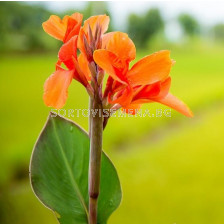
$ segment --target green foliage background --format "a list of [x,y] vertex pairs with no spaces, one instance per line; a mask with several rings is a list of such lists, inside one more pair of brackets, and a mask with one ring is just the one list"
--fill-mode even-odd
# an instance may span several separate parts
[[[165,224],[169,223],[194,224],[219,224],[224,222],[223,208],[224,204],[224,144],[223,140],[224,110],[224,72],[223,56],[224,46],[222,40],[215,43],[208,39],[198,36],[193,38],[189,38],[182,43],[171,43],[160,38],[151,40],[149,48],[137,49],[138,59],[145,55],[161,49],[170,49],[172,58],[176,60],[176,64],[172,69],[172,93],[184,100],[194,112],[195,116],[192,120],[172,111],[172,118],[163,117],[157,118],[142,117],[111,118],[104,134],[104,149],[117,167],[123,190],[123,200],[121,206],[111,217],[109,224],[142,223]],[[25,19],[21,24],[27,28],[19,28],[18,32],[2,30],[4,26],[0,26],[1,32],[0,38],[4,37],[6,42],[17,45],[20,35],[26,32],[25,37],[32,32],[39,32],[36,36],[47,39],[47,43],[52,44],[51,50],[41,46],[27,50],[1,50],[0,55],[0,122],[1,126],[0,131],[1,140],[0,151],[0,224],[37,224],[41,223],[56,224],[56,220],[53,214],[38,201],[31,190],[28,179],[28,169],[31,152],[34,144],[47,118],[50,108],[45,107],[42,98],[43,84],[46,79],[54,70],[54,65],[57,60],[57,52],[53,49],[58,49],[59,43],[43,33],[40,22],[42,19],[37,22],[34,29],[28,24],[29,20]],[[83,87],[74,81],[69,89],[69,98],[65,108],[83,109],[88,107],[88,97]],[[85,117],[69,117],[88,130],[88,119]],[[167,108],[157,104],[152,104],[143,106],[153,113],[158,109]],[[11,8],[18,3],[10,3],[7,7]],[[4,14],[9,17],[15,17],[16,12],[8,15]],[[0,11],[6,3],[0,2]],[[24,13],[28,11],[23,4],[22,8]],[[1,24],[8,20],[3,21],[1,16]],[[24,46],[28,43],[26,38]],[[9,38],[15,38],[14,42]],[[9,44],[7,48],[13,46]],[[35,11],[37,6],[33,7]]]

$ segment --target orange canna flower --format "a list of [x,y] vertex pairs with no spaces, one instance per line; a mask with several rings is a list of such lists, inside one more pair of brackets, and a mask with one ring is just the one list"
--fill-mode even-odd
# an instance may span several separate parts
[[107,97],[110,104],[120,104],[126,112],[131,111],[127,109],[139,109],[143,103],[158,102],[168,106],[187,116],[191,117],[192,113],[188,107],[180,100],[168,92],[169,90],[171,81],[169,74],[174,61],[170,59],[170,51],[161,51],[147,56],[143,58],[136,63],[129,70],[129,63],[135,59],[136,53],[134,44],[126,33],[116,32],[111,35],[110,39],[106,45],[106,49],[95,50],[93,57],[95,61],[100,67],[106,71],[111,78],[108,79],[104,96]]
[[[105,108],[114,108],[118,109],[122,107],[125,112],[134,114],[140,108],[143,103],[157,102],[168,106],[189,117],[194,115],[184,103],[169,92],[171,81],[169,74],[174,61],[170,59],[170,52],[166,50],[157,52],[141,59],[130,68],[130,62],[134,60],[136,56],[136,49],[134,44],[127,34],[120,32],[104,33],[107,31],[109,23],[109,17],[105,15],[93,16],[86,20],[81,27],[83,15],[79,13],[75,13],[70,16],[66,16],[62,19],[54,15],[49,18],[43,25],[44,30],[50,35],[64,42],[58,53],[58,60],[56,64],[56,70],[46,81],[44,87],[44,94],[43,98],[46,105],[59,109],[64,106],[68,95],[68,89],[73,78],[81,83],[87,90],[90,96],[94,95],[94,91],[102,91],[102,81],[104,77],[104,71],[109,75],[104,93],[99,93],[102,97],[103,104]],[[64,63],[66,70],[60,66]],[[77,55],[78,48],[81,53]]]

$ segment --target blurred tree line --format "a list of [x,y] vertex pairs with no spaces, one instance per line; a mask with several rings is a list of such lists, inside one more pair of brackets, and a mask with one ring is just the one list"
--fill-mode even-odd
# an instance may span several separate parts
[[0,5],[0,50],[7,51],[15,50],[16,51],[23,51],[39,49],[43,49],[47,48],[47,43],[41,31],[42,31],[41,23],[49,17],[50,13],[49,11],[37,5],[34,7],[23,3],[17,2],[1,2]]
[[135,44],[143,48],[146,44],[153,36],[164,28],[164,23],[163,18],[162,18],[158,9],[150,9],[146,14],[140,15],[132,14],[129,16],[128,27],[128,32],[131,38],[134,40]]
[[188,14],[184,13],[180,15],[179,14],[178,20],[182,28],[184,33],[185,33],[185,35],[191,36],[198,35],[200,32],[200,28],[199,24],[195,18]]
[[[48,51],[56,50],[60,45],[60,41],[54,40],[43,32],[41,24],[48,19],[50,15],[55,13],[43,6],[39,4],[29,4],[22,2],[0,2],[0,51],[3,52],[17,51],[21,52]],[[159,10],[155,8],[154,9],[150,9],[144,14],[139,15],[135,14],[130,14],[128,20],[127,31],[137,46],[142,47],[147,47],[150,42],[154,38],[159,37],[159,41],[162,42],[165,40],[164,29],[166,24]],[[195,18],[189,14],[183,13],[177,19],[178,22],[183,32],[186,37],[193,37],[197,36],[200,37],[201,33],[201,26]],[[106,2],[88,2],[85,8],[80,12],[84,14],[84,20],[90,16],[105,13],[111,17],[110,11],[108,10]],[[209,29],[209,36],[213,38],[216,41],[224,42],[224,24],[216,24],[215,26]],[[62,13],[61,12],[60,18],[67,14],[71,14],[76,10],[75,8]],[[113,25],[113,18],[109,26]],[[110,26],[108,30],[112,30]]]
[[[164,29],[166,24],[159,10],[155,8],[154,9],[150,9],[144,14],[139,15],[135,14],[130,14],[128,21],[128,32],[131,37],[134,41],[139,47],[147,47],[152,39],[159,35],[159,41],[164,41]],[[212,27],[207,28],[207,32],[202,32],[202,25],[191,15],[186,13],[182,13],[176,19],[181,29],[184,36],[191,40],[196,37],[200,38],[205,36],[208,38],[224,43],[224,23],[217,24]]]
[[[55,13],[47,9],[44,5],[36,4],[29,4],[21,2],[0,2],[0,52],[6,52],[15,51],[19,52],[40,51],[49,51],[56,50],[60,46],[60,42],[54,39],[47,35],[43,31],[41,24],[48,19],[50,15],[55,14]],[[105,2],[89,2],[84,10],[82,11],[74,9],[61,13],[57,13],[62,19],[64,15],[74,13],[76,10],[84,14],[84,20],[92,15],[105,14],[110,15]]]

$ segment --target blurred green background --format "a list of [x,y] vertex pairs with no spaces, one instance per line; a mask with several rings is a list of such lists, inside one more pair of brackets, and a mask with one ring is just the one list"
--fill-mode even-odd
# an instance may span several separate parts
[[[171,72],[172,80],[171,92],[186,102],[196,115],[191,120],[173,111],[171,118],[165,116],[158,118],[141,117],[111,118],[104,134],[104,148],[114,163],[118,170],[123,190],[123,200],[121,206],[110,218],[109,224],[134,224],[138,223],[143,224],[219,224],[224,223],[224,116],[224,20],[217,13],[224,12],[224,4],[205,4],[201,6],[192,4],[183,10],[184,6],[177,8],[178,2],[149,3],[141,2],[136,3],[102,2],[76,2],[64,3],[48,2],[42,3],[0,2],[0,134],[1,138],[0,147],[0,224],[37,224],[42,223],[53,224],[57,223],[54,215],[37,200],[31,190],[28,179],[29,161],[33,146],[46,120],[50,109],[45,106],[42,100],[43,85],[45,80],[54,70],[58,50],[61,43],[46,35],[42,29],[41,23],[47,19],[50,14],[57,14],[61,16],[77,11],[83,12],[86,17],[105,12],[111,16],[111,30],[121,30],[129,33],[137,46],[137,60],[143,56],[162,49],[170,49],[172,58],[177,61]],[[69,98],[65,108],[88,108],[88,97],[83,87],[74,81],[69,89]],[[143,106],[153,113],[158,109],[166,109],[157,103]],[[71,118],[87,129],[88,125],[87,117]],[[219,19],[211,21],[203,17],[202,11]],[[166,12],[176,7],[173,17],[168,17]],[[130,4],[137,5],[136,10],[130,8]],[[123,9],[126,17],[122,17]]]

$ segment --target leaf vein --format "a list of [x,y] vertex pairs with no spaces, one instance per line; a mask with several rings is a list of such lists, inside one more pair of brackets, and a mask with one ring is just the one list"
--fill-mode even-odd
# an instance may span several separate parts
[[89,216],[87,207],[85,203],[84,199],[80,191],[78,184],[77,184],[75,179],[72,173],[72,170],[69,163],[62,145],[61,144],[59,136],[57,132],[56,125],[53,119],[52,120],[53,126],[57,141],[62,154],[63,159],[69,175],[71,182],[72,185],[77,194],[77,195],[80,200],[81,204],[83,207],[85,211],[87,216],[87,220],[88,220],[88,216]]

